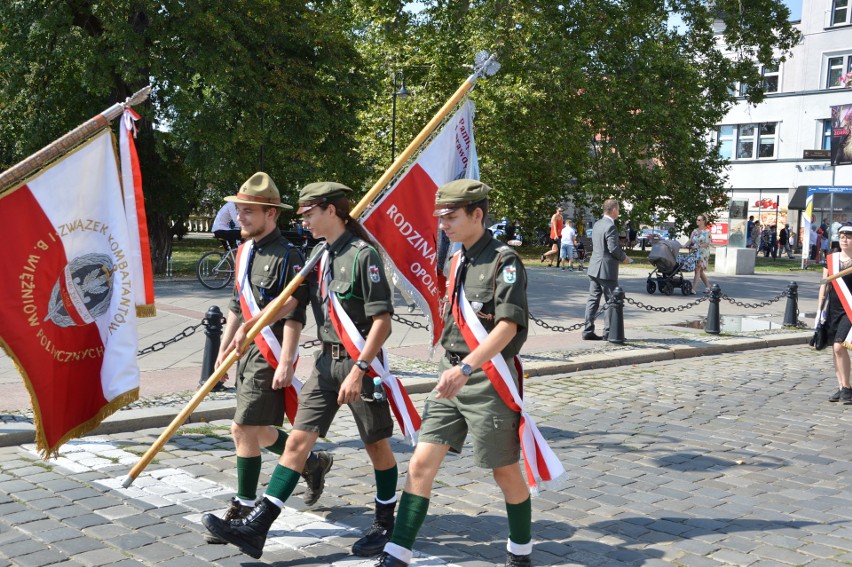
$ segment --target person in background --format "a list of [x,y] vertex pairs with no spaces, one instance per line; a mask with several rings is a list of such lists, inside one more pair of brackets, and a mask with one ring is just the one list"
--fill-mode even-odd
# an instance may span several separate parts
[[710,283],[706,273],[708,265],[710,253],[711,239],[711,233],[707,226],[707,217],[703,214],[696,217],[697,227],[691,234],[688,248],[696,250],[697,254],[696,260],[695,273],[692,286],[692,294],[696,294],[699,280],[704,283],[705,288],[704,291],[705,294],[710,292]]
[[586,307],[584,328],[581,334],[582,340],[605,340],[608,336],[610,318],[604,314],[604,332],[603,336],[595,334],[595,320],[602,296],[608,302],[614,289],[618,284],[619,262],[628,264],[632,262],[620,246],[618,232],[615,222],[619,215],[619,202],[614,199],[607,199],[603,205],[603,217],[595,223],[592,229],[592,254],[587,273],[590,281],[589,294]]
[[560,258],[563,262],[562,270],[566,270],[566,262],[568,271],[574,271],[573,262],[574,252],[577,241],[577,233],[573,226],[572,219],[567,219],[561,233],[561,237]]
[[789,259],[793,258],[791,243],[791,236],[789,226],[790,225],[785,223],[784,228],[781,229],[779,236],[780,244],[783,248]]
[[215,238],[225,241],[230,248],[235,248],[239,245],[241,238],[241,226],[238,217],[236,202],[226,202],[219,210],[214,219],[211,229]]
[[777,233],[777,226],[773,224],[769,227],[768,240],[768,244],[770,253],[773,260],[777,259],[778,248]]
[[548,260],[548,267],[553,266],[553,259],[556,258],[558,268],[559,264],[559,252],[561,240],[561,234],[563,226],[563,208],[559,205],[550,220],[550,227],[549,242],[552,249],[541,255],[541,262]]
[[[838,390],[828,398],[831,403],[841,401],[848,405],[852,404],[852,384],[850,384],[850,356],[849,351],[852,347],[852,315],[848,306],[852,305],[852,275],[848,275],[825,284],[820,287],[817,304],[818,318],[824,315],[818,310],[823,309],[823,299],[828,292],[827,306],[824,314],[825,322],[828,326],[827,338],[832,347],[835,372],[838,384]],[[827,264],[823,272],[823,279],[828,277],[852,266],[852,223],[847,223],[838,228],[840,252],[828,255]]]
[[753,238],[754,220],[754,216],[750,215],[747,222],[746,231],[746,247],[750,249],[753,245]]

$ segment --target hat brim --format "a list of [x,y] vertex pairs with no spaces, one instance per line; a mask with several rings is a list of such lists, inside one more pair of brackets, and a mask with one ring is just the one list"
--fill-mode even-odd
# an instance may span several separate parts
[[291,210],[294,208],[288,204],[282,203],[260,203],[255,201],[251,201],[240,199],[235,196],[228,196],[223,199],[228,202],[251,205],[255,205],[270,206],[275,207],[286,210]]
[[313,204],[301,205],[300,205],[296,211],[296,214],[303,214],[307,212],[315,207],[321,203],[311,203]]

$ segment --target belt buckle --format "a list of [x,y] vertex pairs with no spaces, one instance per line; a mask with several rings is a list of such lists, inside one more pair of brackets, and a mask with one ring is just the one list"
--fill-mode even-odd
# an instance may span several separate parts
[[451,353],[447,353],[447,357],[449,361],[452,365],[458,365],[461,360],[461,356],[457,354]]
[[341,358],[340,353],[340,344],[334,343],[335,344],[331,344],[331,354],[332,358],[336,359],[340,359]]

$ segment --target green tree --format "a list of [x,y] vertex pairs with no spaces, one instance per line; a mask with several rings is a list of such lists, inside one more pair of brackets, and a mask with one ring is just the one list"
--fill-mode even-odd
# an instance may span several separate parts
[[[392,69],[404,69],[417,96],[407,103],[399,121],[403,139],[410,139],[470,71],[463,67],[480,48],[497,53],[503,68],[495,77],[482,81],[472,96],[477,106],[476,133],[483,178],[495,187],[494,215],[516,219],[529,230],[544,227],[554,204],[569,199],[598,211],[603,199],[611,196],[633,204],[627,218],[646,223],[653,215],[674,216],[683,228],[699,213],[708,213],[725,204],[724,163],[707,138],[735,100],[728,87],[736,80],[749,86],[748,99],[758,103],[764,95],[757,66],[778,64],[799,38],[788,21],[789,11],[777,0],[754,0],[745,5],[736,0],[719,0],[711,7],[703,0],[578,0],[562,3],[527,0],[506,1],[426,0],[416,14],[406,13],[403,2],[363,2],[372,17],[359,38],[359,49],[386,80],[383,92],[390,93],[386,77]],[[386,141],[369,137],[389,115],[390,96],[383,95],[362,118],[362,156],[375,156]],[[679,29],[670,29],[668,22],[674,12],[685,22]],[[715,32],[724,22],[724,33]]]
[[359,184],[366,173],[357,156],[354,133],[356,111],[363,105],[360,57],[354,48],[347,3],[282,0],[247,0],[220,2],[213,0],[104,0],[25,0],[0,4],[0,168],[12,165],[111,104],[122,100],[147,83],[155,87],[151,99],[139,110],[143,117],[138,141],[155,269],[162,271],[171,246],[169,225],[186,217],[206,193],[218,198],[233,191],[262,164],[285,193],[321,177],[348,178]]

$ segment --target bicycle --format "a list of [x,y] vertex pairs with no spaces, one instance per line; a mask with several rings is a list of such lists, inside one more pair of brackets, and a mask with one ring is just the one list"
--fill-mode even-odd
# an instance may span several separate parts
[[227,249],[227,252],[215,251],[203,254],[198,261],[196,267],[196,275],[201,284],[209,289],[220,289],[225,287],[233,281],[235,270],[236,261],[235,257],[237,249],[233,247],[226,241],[220,240]]

